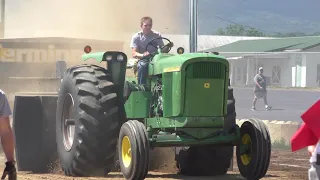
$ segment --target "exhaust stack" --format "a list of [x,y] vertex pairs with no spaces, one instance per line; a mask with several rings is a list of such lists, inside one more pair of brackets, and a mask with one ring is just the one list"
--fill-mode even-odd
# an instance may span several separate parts
[[5,0],[0,0],[1,2],[1,15],[0,30],[0,38],[4,38],[5,19]]
[[0,38],[4,38],[4,32],[5,28],[4,30],[5,24],[5,0],[1,0],[1,15],[0,30]]
[[198,52],[197,51],[197,45],[198,27],[198,0],[189,0],[189,26],[190,30],[189,39],[189,43],[190,47],[189,48],[190,53]]

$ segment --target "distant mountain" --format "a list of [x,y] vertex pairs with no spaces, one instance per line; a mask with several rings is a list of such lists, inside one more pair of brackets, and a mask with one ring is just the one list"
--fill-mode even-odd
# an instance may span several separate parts
[[[256,28],[268,34],[277,33],[299,32],[309,34],[320,31],[320,9],[319,11],[320,1],[316,0],[264,0],[266,1],[258,0],[199,0],[199,18],[198,20],[199,34],[215,34],[218,28],[223,28],[230,24],[230,21],[240,24]],[[183,16],[188,17],[188,11],[181,12]],[[186,17],[186,31],[188,31],[188,25],[189,21]],[[187,0],[186,0],[186,9],[189,4]]]

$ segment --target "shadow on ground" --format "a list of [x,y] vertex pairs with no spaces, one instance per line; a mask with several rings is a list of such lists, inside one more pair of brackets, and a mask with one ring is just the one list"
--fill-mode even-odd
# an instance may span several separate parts
[[[184,176],[177,174],[149,174],[148,173],[147,178],[151,178],[153,179],[157,178],[162,179],[172,179],[189,180],[196,180],[194,179],[208,180],[213,178],[212,176]],[[214,178],[216,180],[242,180],[246,179],[244,178],[239,174],[226,174],[228,175],[218,176],[214,176]],[[266,174],[264,178],[275,178],[280,176],[274,175],[270,175]]]
[[[194,179],[208,180],[214,178],[211,176],[202,176],[204,177],[198,176],[184,176],[176,174],[163,174],[159,175],[155,174],[149,174],[148,173],[147,178],[151,178],[153,179],[157,178],[162,179],[172,179],[189,180],[196,180]],[[217,180],[227,180],[225,179],[232,180],[244,180],[244,179],[241,175],[231,174],[227,174],[229,175],[219,176],[215,176],[214,179]]]

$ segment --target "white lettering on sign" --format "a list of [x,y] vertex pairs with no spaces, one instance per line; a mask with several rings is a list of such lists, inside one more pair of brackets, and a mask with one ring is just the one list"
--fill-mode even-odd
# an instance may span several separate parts
[[2,48],[2,46],[0,43],[0,62],[31,62],[29,63],[36,62],[54,62],[58,60],[73,61],[81,61],[81,57],[84,53],[82,49],[55,49],[54,45],[49,45],[47,49],[15,48]]
[[15,61],[15,51],[14,49],[0,48],[0,60],[3,61],[7,60],[10,61]]

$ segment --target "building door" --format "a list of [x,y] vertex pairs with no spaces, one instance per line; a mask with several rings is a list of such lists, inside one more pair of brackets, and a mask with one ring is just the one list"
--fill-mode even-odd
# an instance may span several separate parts
[[296,74],[295,83],[295,87],[301,87],[301,77],[302,63],[301,61],[296,61]]
[[320,86],[320,64],[317,64],[317,75],[316,80],[317,82],[319,88]]
[[273,66],[272,71],[272,84],[280,84],[281,80],[280,82],[281,78],[281,67],[279,66]]

